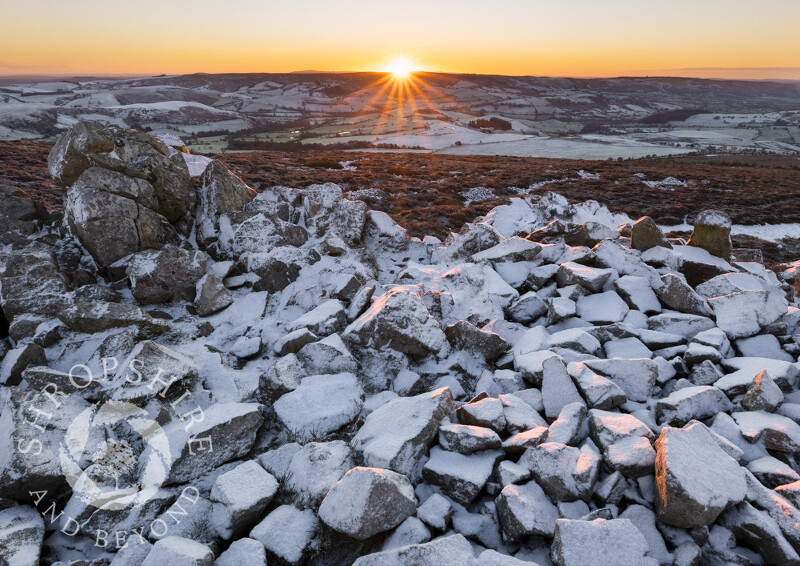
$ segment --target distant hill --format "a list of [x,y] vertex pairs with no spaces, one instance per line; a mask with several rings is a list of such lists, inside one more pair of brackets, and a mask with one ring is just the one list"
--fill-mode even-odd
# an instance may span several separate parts
[[[0,139],[36,139],[51,142],[59,132],[81,119],[99,120],[149,131],[173,133],[185,139],[195,150],[215,152],[230,149],[299,149],[317,146],[412,149],[443,152],[601,159],[695,152],[764,152],[791,153],[800,150],[800,83],[667,77],[623,77],[596,79],[416,72],[409,83],[392,83],[391,74],[372,72],[328,72],[307,70],[290,73],[242,73],[171,75],[124,78],[96,77],[41,77],[0,81]],[[491,123],[512,126],[493,129]]]

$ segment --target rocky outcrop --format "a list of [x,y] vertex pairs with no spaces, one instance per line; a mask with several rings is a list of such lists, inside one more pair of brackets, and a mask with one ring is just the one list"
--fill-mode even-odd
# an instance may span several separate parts
[[[77,124],[55,144],[50,165],[58,181],[70,187],[61,231],[22,195],[9,191],[0,212],[12,234],[0,255],[0,556],[46,562],[92,546],[94,561],[115,564],[192,563],[510,565],[535,561],[560,565],[795,564],[798,559],[800,415],[797,302],[779,277],[754,262],[729,262],[700,247],[676,245],[646,219],[616,228],[599,221],[626,220],[590,203],[579,209],[553,193],[515,199],[443,241],[413,238],[389,216],[346,199],[337,185],[265,188],[258,196],[219,162],[187,154],[181,142],[94,124]],[[168,525],[166,534],[144,533],[142,543],[114,549],[114,534],[161,523]],[[51,503],[66,510],[50,527],[75,533],[43,537]],[[721,224],[705,213],[692,240],[703,243],[701,226]]]
[[700,213],[695,220],[694,229],[687,245],[703,248],[713,255],[730,261],[732,247],[730,235],[731,223],[730,217],[723,212],[716,210],[707,210]]

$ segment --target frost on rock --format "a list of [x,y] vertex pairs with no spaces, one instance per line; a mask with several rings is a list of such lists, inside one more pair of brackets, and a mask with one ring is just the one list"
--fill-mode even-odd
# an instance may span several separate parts
[[251,528],[278,490],[278,481],[253,460],[242,464],[218,477],[214,483],[211,492],[213,519],[218,533],[224,538],[228,539],[235,534],[242,534]]
[[141,566],[168,566],[182,564],[197,566],[211,566],[214,562],[214,554],[208,547],[193,540],[175,536],[169,536],[157,541],[143,562]]
[[455,407],[451,391],[444,387],[433,392],[392,400],[370,414],[352,441],[353,447],[364,459],[368,466],[387,468],[410,477],[416,477],[418,465],[436,438],[440,421],[454,411]]
[[0,555],[9,566],[25,566],[39,563],[41,548],[45,532],[44,520],[34,508],[26,506],[18,506],[0,510]]
[[470,542],[460,534],[450,535],[428,543],[411,545],[395,549],[364,556],[355,561],[353,566],[406,566],[412,564],[419,566],[469,566],[476,563]]
[[440,351],[446,342],[445,334],[430,314],[421,299],[412,291],[398,287],[391,290],[375,300],[371,308],[345,329],[343,338],[362,347],[379,349],[387,348],[413,356],[423,356]]
[[356,467],[347,472],[342,478],[332,486],[319,507],[319,517],[326,524],[336,530],[357,539],[362,540],[395,527],[416,511],[416,499],[413,488],[407,477],[386,469]]
[[645,556],[649,549],[645,538],[630,520],[625,519],[582,521],[559,519],[555,525],[555,535],[551,555],[554,563],[558,566],[626,566],[634,564],[645,566],[657,566],[658,560]]
[[656,443],[657,456],[655,465],[657,488],[656,509],[660,520],[670,525],[682,528],[700,527],[712,524],[728,506],[741,502],[745,498],[746,486],[744,473],[736,461],[726,454],[702,424],[693,424],[683,429],[664,427]]
[[308,552],[319,527],[319,521],[315,513],[309,509],[303,510],[291,505],[282,505],[269,513],[250,533],[250,537],[262,543],[270,555],[281,561],[294,566],[301,564]]
[[337,430],[351,422],[357,415],[362,405],[362,390],[355,375],[347,373],[332,375],[314,375],[303,378],[296,389],[283,395],[273,404],[276,414],[287,429],[302,439],[310,439],[328,434]]

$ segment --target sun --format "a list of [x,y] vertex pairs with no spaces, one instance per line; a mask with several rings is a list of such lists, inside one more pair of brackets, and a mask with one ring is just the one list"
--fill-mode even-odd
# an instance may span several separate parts
[[392,75],[395,80],[406,80],[414,71],[414,65],[412,61],[404,57],[396,57],[387,64],[386,69]]

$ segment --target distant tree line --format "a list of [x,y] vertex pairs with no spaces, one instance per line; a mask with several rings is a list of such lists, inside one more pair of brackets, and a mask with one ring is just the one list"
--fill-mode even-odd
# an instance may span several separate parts
[[475,129],[481,129],[485,128],[503,131],[508,131],[512,129],[512,125],[509,121],[496,117],[492,117],[488,119],[479,119],[468,122],[468,126]]
[[672,121],[683,121],[694,115],[708,113],[706,110],[698,109],[676,109],[654,113],[640,120],[642,124],[666,124]]
[[325,144],[313,143],[303,143],[297,140],[291,141],[281,142],[261,140],[249,140],[233,139],[228,141],[227,150],[260,151],[281,151],[296,152],[303,151],[336,150],[375,149],[389,149],[393,150],[406,149],[423,149],[418,146],[404,146],[396,144],[381,143],[377,144],[367,141],[360,141],[358,140]]

